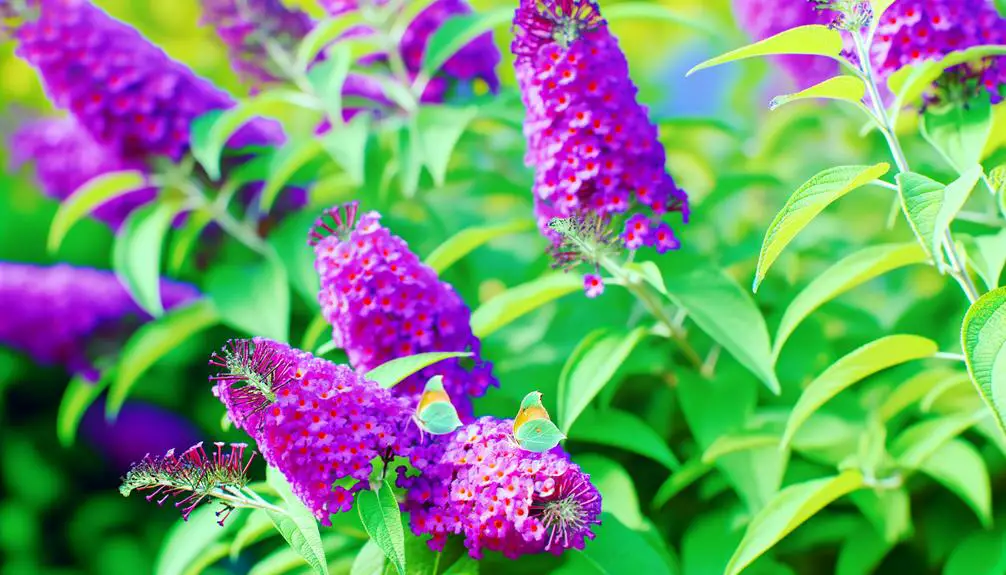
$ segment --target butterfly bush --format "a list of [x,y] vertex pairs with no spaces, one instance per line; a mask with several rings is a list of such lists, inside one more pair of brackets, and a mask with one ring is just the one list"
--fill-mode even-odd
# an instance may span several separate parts
[[[489,32],[474,39],[448,59],[426,87],[422,95],[422,101],[431,103],[442,102],[452,93],[464,92],[470,89],[475,81],[482,81],[493,94],[499,90],[499,82],[495,69],[501,58]],[[435,0],[415,17],[406,29],[399,44],[399,48],[407,74],[414,80],[420,72],[423,57],[432,35],[451,17],[471,14],[471,7],[462,0]],[[322,0],[322,4],[331,16],[341,16],[360,9],[358,0]],[[380,55],[370,59],[371,63],[386,62],[387,55]],[[373,84],[359,78],[358,83],[373,88]],[[352,33],[367,33],[358,29]]]
[[585,473],[559,447],[540,454],[521,449],[512,437],[513,420],[483,417],[426,447],[425,457],[413,456],[412,464],[421,472],[417,477],[399,473],[398,485],[407,489],[403,510],[409,512],[411,529],[417,536],[430,535],[429,546],[440,551],[451,534],[462,534],[471,557],[480,558],[486,549],[501,552],[509,558],[546,551],[558,555],[568,549],[583,549],[586,540],[595,537],[590,527],[600,524],[601,495]]
[[[816,9],[813,2],[806,0],[733,0],[733,11],[739,25],[754,41],[762,40],[792,28],[812,24],[827,25],[832,22],[834,16],[825,11]],[[774,58],[794,81],[800,91],[838,74],[839,68],[837,63],[831,59],[814,56],[796,56],[788,55]]]
[[627,63],[596,4],[588,0],[522,0],[514,18],[515,39],[512,44],[516,74],[527,112],[523,129],[528,141],[525,162],[535,169],[534,194],[535,210],[540,230],[558,246],[564,238],[548,225],[555,218],[567,218],[585,212],[606,220],[619,215],[628,215],[621,236],[625,248],[634,250],[647,245],[661,252],[679,247],[678,240],[662,217],[669,212],[680,212],[687,219],[687,197],[665,170],[666,154],[657,139],[657,129],[647,119],[647,110],[636,101],[637,89],[630,78]]
[[[24,353],[37,363],[45,365],[59,365],[91,381],[97,381],[100,375],[95,360],[106,355],[117,353],[120,346],[138,325],[151,319],[134,301],[112,272],[62,264],[47,266],[0,261],[0,306],[4,310],[0,317],[0,344]],[[200,293],[192,286],[162,279],[160,288],[164,308],[170,309],[197,298]]]
[[[12,152],[11,163],[15,167],[31,162],[41,189],[48,196],[57,200],[64,200],[81,186],[93,178],[117,171],[144,168],[141,162],[125,160],[98,142],[72,117],[36,119],[22,123],[8,138],[8,147]],[[117,196],[94,209],[91,216],[117,230],[129,214],[135,209],[152,201],[156,196],[156,189],[151,187]]]
[[277,82],[283,75],[270,62],[271,57],[264,43],[271,42],[288,53],[293,53],[300,42],[310,31],[313,26],[311,18],[304,12],[286,7],[278,0],[202,0],[202,23],[211,27],[225,44],[231,61],[237,70],[245,79],[257,84]]
[[294,492],[323,524],[331,525],[330,515],[351,508],[354,493],[367,487],[375,459],[391,460],[396,455],[407,456],[418,431],[409,421],[415,405],[408,398],[400,397],[359,375],[347,366],[339,365],[271,340],[257,338],[250,340],[236,340],[209,361],[220,371],[210,379],[215,382],[214,391],[227,408],[228,419],[254,439],[266,461],[284,475]]
[[325,318],[333,327],[333,342],[345,350],[353,368],[365,372],[395,358],[426,352],[471,351],[473,359],[450,359],[441,361],[408,378],[394,387],[396,393],[414,397],[420,394],[427,379],[435,375],[443,376],[443,384],[463,419],[472,417],[470,398],[483,395],[490,386],[499,385],[491,373],[492,365],[480,357],[480,342],[470,329],[470,311],[451,285],[439,280],[435,271],[422,263],[403,240],[381,225],[378,212],[365,212],[357,219],[358,204],[354,202],[328,211],[317,222],[310,241],[314,245],[316,269],[320,278],[319,300]]

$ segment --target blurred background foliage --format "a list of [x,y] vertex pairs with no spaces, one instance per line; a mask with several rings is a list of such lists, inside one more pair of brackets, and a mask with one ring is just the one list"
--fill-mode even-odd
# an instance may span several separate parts
[[[765,106],[771,96],[788,90],[787,79],[771,74],[768,62],[751,60],[684,79],[684,72],[698,61],[747,41],[736,29],[726,0],[664,0],[669,7],[715,22],[721,36],[713,38],[674,24],[633,19],[613,24],[644,102],[660,124],[672,174],[693,199],[693,221],[679,231],[688,252],[715,261],[748,287],[766,226],[793,190],[814,173],[834,165],[884,161],[888,153],[879,135],[859,136],[861,120],[839,105],[798,104],[770,113]],[[107,424],[93,408],[85,417],[76,445],[60,447],[53,422],[68,378],[59,368],[42,369],[0,348],[0,437],[0,568],[3,574],[98,573],[108,575],[148,573],[177,515],[134,499],[123,499],[115,490],[130,458],[171,447],[145,441],[141,428],[155,417],[177,415],[193,426],[178,433],[211,439],[242,439],[239,433],[220,434],[221,405],[207,391],[205,357],[234,333],[220,326],[185,343],[149,371],[130,397],[134,410],[167,410]],[[614,405],[636,413],[664,438],[681,461],[695,459],[713,438],[744,423],[757,403],[765,410],[792,405],[803,384],[849,350],[894,331],[931,337],[946,348],[954,348],[965,303],[955,285],[928,268],[909,267],[892,273],[830,303],[802,324],[783,351],[777,371],[785,393],[773,398],[729,357],[721,357],[714,382],[696,382],[665,371],[668,342],[647,340],[619,370],[620,388],[605,391]],[[737,498],[726,494],[730,485],[746,499],[758,500],[773,491],[773,476],[785,472],[787,481],[819,475],[822,468],[812,461],[781,462],[774,446],[740,455],[723,475],[708,476],[667,503],[669,471],[645,458],[615,448],[577,442],[575,433],[570,447],[581,464],[613,492],[632,499],[620,519],[627,525],[651,520],[671,546],[669,564],[685,575],[719,574],[739,540]],[[625,293],[611,288],[599,301],[572,296],[543,308],[485,339],[483,355],[495,362],[501,388],[477,403],[477,413],[510,414],[523,394],[537,388],[553,399],[561,367],[583,335],[594,329],[638,320],[640,312]],[[813,223],[784,255],[755,298],[773,332],[787,303],[822,269],[868,243],[911,240],[903,220],[890,230],[886,226],[892,195],[874,187],[839,202]],[[0,173],[0,260],[110,267],[112,232],[89,219],[74,227],[56,254],[46,254],[46,235],[58,203],[40,194],[28,168]],[[459,229],[530,211],[530,171],[510,177],[484,178],[477,189],[443,189],[419,197],[430,212],[403,201],[387,214],[388,225],[423,256]],[[211,30],[200,26],[198,0],[94,0],[96,4],[138,28],[165,51],[236,96],[247,95]],[[963,564],[961,574],[1004,572],[968,570],[969,550],[957,548],[966,535],[1002,541],[1002,530],[980,532],[974,514],[951,493],[927,485],[916,497],[922,504],[912,510],[917,536],[888,556],[879,572],[922,573],[948,559]],[[444,276],[473,308],[506,288],[539,275],[548,265],[540,238],[531,232],[496,241],[451,268]],[[836,563],[834,544],[869,526],[848,507],[817,517],[781,545],[776,556],[758,561],[751,573],[824,573]],[[24,116],[53,113],[31,68],[16,58],[9,43],[0,46],[0,124],[5,134]],[[949,178],[951,174],[917,136],[908,136],[908,153],[925,173]],[[1006,460],[986,443],[983,451],[1000,494]],[[496,34],[505,59],[499,70],[505,86],[514,86],[508,33]],[[303,333],[312,315],[307,305],[295,297],[293,342]],[[282,228],[297,242],[317,209]],[[842,396],[832,409],[856,413],[856,396]],[[660,267],[687,266],[687,254],[660,258]],[[904,371],[879,377],[876,386],[890,385],[910,375]],[[311,0],[286,0],[287,4],[320,14]],[[491,134],[479,134],[485,153],[492,154]],[[499,6],[491,0],[475,0],[475,9]],[[987,547],[979,541],[966,543],[982,554]]]

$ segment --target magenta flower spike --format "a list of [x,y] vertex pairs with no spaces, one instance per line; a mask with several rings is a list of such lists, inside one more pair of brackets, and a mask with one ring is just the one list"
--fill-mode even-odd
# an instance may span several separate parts
[[360,371],[368,371],[392,359],[424,352],[445,351],[471,351],[474,360],[451,359],[438,362],[393,387],[395,393],[416,398],[421,394],[426,381],[434,375],[442,375],[444,387],[464,420],[470,419],[472,412],[470,398],[482,396],[489,387],[499,384],[491,373],[492,364],[479,358],[481,343],[471,332],[469,309],[450,285],[439,280],[435,271],[422,263],[405,242],[380,224],[380,215],[375,212],[358,213],[358,204],[354,202],[327,211],[317,222],[309,240],[315,251],[315,266],[321,281],[319,299],[325,319],[333,326],[333,342],[345,350],[353,367]]
[[633,222],[643,222],[646,230],[657,228],[666,212],[680,212],[687,221],[687,197],[665,170],[665,153],[657,138],[657,128],[648,121],[647,110],[636,101],[637,89],[629,76],[627,62],[594,2],[590,0],[522,0],[514,19],[515,38],[512,44],[517,78],[527,112],[523,130],[529,143],[525,163],[535,169],[534,200],[539,229],[559,247],[563,236],[548,226],[553,219],[592,215],[606,225],[616,217],[629,216],[622,233],[626,249],[658,245],[654,234],[633,235]]
[[[151,318],[134,301],[111,271],[72,267],[66,264],[47,266],[0,261],[0,306],[4,311],[0,316],[0,344],[24,353],[37,363],[44,365],[63,365],[69,372],[81,375],[92,381],[97,381],[99,373],[94,361],[112,350],[116,352],[137,326]],[[170,309],[197,298],[200,293],[192,286],[162,279],[160,290],[165,309]]]
[[583,549],[585,541],[594,537],[591,527],[600,524],[601,495],[590,479],[559,447],[541,454],[520,449],[512,436],[513,421],[482,417],[425,449],[425,457],[413,456],[412,463],[422,474],[412,477],[399,473],[398,485],[407,489],[403,510],[410,512],[410,525],[416,536],[431,535],[429,546],[436,551],[442,549],[449,535],[461,534],[472,558],[480,558],[486,549],[500,552],[510,558],[547,551],[557,556],[567,549]]

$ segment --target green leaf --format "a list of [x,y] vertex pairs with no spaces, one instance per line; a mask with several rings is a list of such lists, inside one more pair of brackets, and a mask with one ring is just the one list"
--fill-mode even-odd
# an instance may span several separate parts
[[884,369],[913,360],[929,357],[938,351],[938,345],[933,341],[916,335],[892,335],[881,338],[856,349],[838,360],[807,385],[793,409],[788,420],[783,437],[782,446],[788,446],[794,434],[805,421],[826,402],[851,385]]
[[350,575],[383,575],[385,570],[385,557],[384,553],[373,540],[368,540],[360,549],[351,567]]
[[138,305],[154,317],[160,316],[164,311],[160,291],[160,264],[164,239],[177,212],[175,205],[164,202],[156,202],[150,205],[134,210],[126,219],[116,236],[112,256],[113,268],[116,275]]
[[929,258],[917,241],[912,243],[878,245],[865,248],[841,260],[814,278],[794,299],[786,310],[779,325],[774,342],[773,357],[778,358],[783,346],[793,332],[802,321],[821,305],[862,284],[895,269],[907,266],[926,262]]
[[616,517],[620,522],[631,529],[640,530],[645,529],[646,520],[640,510],[638,496],[632,479],[628,472],[620,465],[610,459],[594,454],[583,454],[576,457],[576,462],[590,477],[591,482],[601,494],[602,511],[610,513]]
[[918,469],[940,448],[988,415],[984,410],[970,413],[959,413],[952,415],[925,420],[915,424],[905,430],[895,439],[890,448],[890,453],[901,467],[909,469]]
[[443,575],[479,575],[480,570],[479,566],[479,562],[472,558],[467,553],[462,555],[459,559],[452,564],[443,573]]
[[969,506],[973,509],[984,527],[988,530],[992,523],[991,491],[989,473],[981,454],[967,441],[952,439],[939,448],[923,461],[919,469],[959,496]]
[[376,492],[367,490],[359,492],[356,499],[356,505],[365,529],[371,538],[396,568],[400,575],[406,575],[406,563],[404,533],[399,505],[391,486],[385,481]]
[[274,525],[268,514],[263,510],[257,510],[252,511],[235,536],[230,546],[228,554],[232,562],[237,560],[241,553],[246,547],[271,535],[274,533]]
[[968,263],[984,281],[988,289],[992,290],[999,286],[999,278],[1006,263],[1006,229],[995,235],[988,235],[971,238],[960,236],[966,248]]
[[900,487],[891,489],[875,489],[859,491],[850,495],[850,498],[876,530],[881,539],[893,544],[910,536],[913,528],[911,522],[910,498],[907,489]]
[[1000,575],[1006,571],[1006,535],[1001,528],[993,531],[978,531],[967,537],[954,549],[948,558],[944,567],[943,575]]
[[791,485],[780,491],[774,499],[752,519],[739,546],[728,564],[725,575],[736,575],[793,530],[833,501],[863,486],[863,479],[859,472],[854,470],[847,470],[837,476],[819,479]]
[[993,3],[997,10],[1001,18],[1006,18],[1006,0],[993,0]]
[[294,551],[304,559],[314,572],[323,575],[328,575],[328,565],[319,530],[315,517],[293,493],[287,481],[279,471],[270,466],[267,470],[267,482],[285,502],[286,513],[267,511],[276,528]]
[[68,384],[63,394],[58,411],[56,426],[58,439],[62,447],[71,447],[75,441],[77,430],[84,414],[90,406],[104,390],[108,385],[109,377],[103,374],[99,382],[91,382],[79,375],[75,375]]
[[903,210],[914,232],[935,262],[942,274],[945,266],[943,262],[942,249],[945,243],[945,236],[950,224],[963,206],[982,174],[982,167],[976,164],[967,169],[957,180],[946,186],[927,177],[916,173],[901,173],[896,176]]
[[569,432],[569,439],[614,447],[647,457],[663,465],[672,472],[680,467],[680,463],[661,436],[650,426],[636,416],[626,412],[613,409],[606,409],[602,411],[590,410],[584,412]]
[[161,546],[154,564],[153,573],[157,575],[184,575],[188,573],[189,566],[218,541],[231,532],[244,510],[236,510],[222,528],[217,522],[215,514],[216,510],[215,506],[205,505],[195,509],[186,521],[179,519],[167,533]]
[[686,462],[665,481],[658,489],[651,504],[652,508],[657,509],[661,508],[676,495],[691,485],[715,467],[698,459],[694,459]]
[[765,321],[750,295],[728,275],[718,269],[706,266],[698,266],[690,269],[676,268],[666,271],[665,280],[669,298],[677,305],[684,310],[695,324],[763,382],[774,393],[778,394],[780,388],[772,364],[771,346]]
[[513,8],[508,6],[485,11],[448,18],[431,36],[426,46],[421,67],[421,73],[428,78],[434,77],[444,63],[473,40],[484,33],[489,32],[495,28],[511,23],[513,16]]
[[712,464],[722,457],[734,453],[747,450],[779,445],[781,437],[777,434],[761,433],[749,433],[723,435],[711,444],[704,452],[701,459],[703,463]]
[[161,317],[142,326],[134,333],[123,347],[119,357],[118,366],[106,400],[106,413],[111,417],[115,417],[134,386],[148,369],[168,353],[197,334],[217,324],[219,320],[219,316],[212,303],[206,299],[201,299],[182,307],[172,309]]
[[634,280],[636,276],[646,282],[660,293],[666,296],[668,292],[659,268],[653,261],[645,261],[641,262],[630,262],[625,264],[622,269]]
[[331,123],[341,123],[343,118],[343,106],[342,101],[343,89],[352,64],[353,52],[348,42],[343,42],[327,51],[326,59],[311,66],[307,73],[308,80],[312,87],[315,94],[322,102],[328,118]]
[[303,39],[298,46],[295,57],[295,69],[303,73],[313,64],[321,50],[338,39],[347,31],[356,25],[364,22],[364,16],[358,9],[341,14],[335,18],[327,18],[317,23]]
[[608,513],[601,513],[601,525],[594,527],[596,537],[587,543],[582,554],[599,573],[605,575],[614,575],[632,573],[651,575],[672,575],[674,572],[671,565],[654,548],[641,533],[626,527],[615,515]]
[[922,135],[947,161],[953,168],[962,173],[971,166],[979,164],[992,128],[992,108],[987,94],[983,91],[981,96],[971,99],[966,103],[954,104],[942,107],[929,105],[922,114],[920,126]]
[[285,270],[277,257],[273,256],[248,265],[223,265],[213,268],[208,274],[206,291],[216,306],[224,324],[253,336],[261,336],[283,342],[289,341],[290,297]]
[[697,65],[687,72],[686,77],[697,71],[726,63],[753,57],[790,54],[801,55],[819,55],[838,60],[843,48],[843,41],[839,32],[822,25],[808,25],[789,29],[761,41],[734,50],[701,63]]
[[587,348],[571,355],[563,369],[558,385],[558,418],[562,432],[567,433],[577,418],[596,396],[611,380],[632,351],[648,332],[648,328],[639,327],[627,333],[611,333],[592,342]]
[[141,171],[130,170],[104,173],[87,181],[61,202],[50,226],[47,244],[48,251],[53,254],[58,250],[66,234],[73,225],[97,207],[112,199],[148,186],[145,175]]
[[390,388],[411,375],[420,371],[429,366],[446,359],[453,358],[468,357],[473,355],[469,352],[428,352],[393,359],[386,362],[369,371],[365,376],[369,380],[376,382],[384,388]]
[[774,110],[786,104],[796,101],[807,99],[830,99],[841,100],[860,105],[866,93],[866,85],[860,78],[850,75],[840,75],[821,82],[815,85],[795,93],[778,96],[772,99],[769,105],[769,110]]
[[398,139],[398,144],[395,157],[401,192],[406,198],[414,197],[419,188],[422,170],[423,150],[418,131],[415,126],[414,122],[410,122],[407,126],[397,131]]
[[318,296],[320,289],[319,275],[315,268],[315,256],[313,248],[306,243],[307,232],[314,224],[318,215],[309,210],[298,213],[287,215],[276,229],[270,232],[268,240],[285,268],[292,286],[312,309],[318,310]]
[[845,166],[832,168],[820,172],[805,183],[792,195],[783,208],[770,224],[761,249],[752,291],[757,291],[758,286],[782,251],[798,233],[826,207],[846,194],[886,174],[890,166],[884,162],[873,166]]
[[260,197],[260,209],[265,213],[269,212],[280,193],[299,170],[320,155],[323,150],[323,143],[314,137],[302,142],[291,142],[284,146],[273,156],[269,170],[269,175]]
[[321,144],[335,162],[339,164],[355,185],[362,185],[365,180],[365,164],[367,145],[370,133],[371,115],[361,113],[352,118],[347,124],[333,126],[330,132],[321,137]]
[[169,273],[176,273],[182,269],[186,259],[200,237],[203,231],[213,220],[213,213],[207,209],[197,209],[187,214],[185,223],[182,228],[176,231],[174,235],[174,240],[169,251],[168,264]]
[[650,22],[668,22],[683,25],[694,30],[719,38],[724,35],[723,31],[718,29],[716,24],[708,21],[677,12],[665,5],[646,2],[623,2],[604,7],[604,19],[610,23],[633,19],[644,20]]
[[840,550],[837,561],[835,575],[871,575],[894,545],[878,535],[869,525],[863,525],[863,527],[852,532]]
[[1006,292],[1006,288],[1000,288],[985,294],[971,306],[966,315],[962,327],[962,345],[969,373],[986,405],[991,409],[1000,428],[1006,433],[1004,422],[1006,411]]
[[430,172],[436,185],[441,187],[444,183],[449,162],[455,147],[467,126],[479,114],[476,106],[454,107],[443,105],[430,105],[421,107],[417,113],[416,120],[424,164]]
[[878,410],[878,416],[882,422],[886,422],[921,400],[935,388],[948,379],[959,377],[959,373],[946,369],[934,369],[921,372],[906,381],[893,390],[884,400]]
[[467,228],[459,232],[447,240],[427,256],[424,263],[439,274],[476,249],[498,237],[533,229],[535,223],[528,219],[522,219],[501,224]]
[[526,314],[556,299],[582,289],[582,281],[578,276],[562,273],[552,273],[509,289],[505,292],[495,296],[475,310],[471,317],[471,326],[475,337],[484,338]]

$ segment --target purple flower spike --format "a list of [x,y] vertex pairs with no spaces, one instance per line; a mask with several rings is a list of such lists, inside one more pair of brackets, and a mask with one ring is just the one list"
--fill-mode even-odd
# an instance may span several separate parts
[[[9,139],[9,148],[12,153],[12,164],[16,167],[28,162],[33,162],[39,185],[47,196],[59,200],[65,200],[79,187],[93,178],[115,171],[144,168],[142,163],[125,161],[97,142],[79,124],[72,116],[58,119],[42,119],[26,122],[13,132]],[[92,213],[93,217],[115,229],[119,228],[130,212],[156,198],[156,188],[146,188],[117,197],[97,207]]]
[[[828,25],[834,20],[835,14],[827,11],[816,9],[814,2],[807,0],[733,0],[733,10],[739,25],[754,41],[760,41],[789,29],[806,25]],[[772,58],[781,65],[796,85],[798,91],[814,85],[839,73],[839,64],[830,58],[811,56],[781,56]]]
[[376,383],[365,379],[346,366],[334,364],[283,344],[262,338],[233,343],[219,356],[215,354],[210,364],[224,367],[222,373],[210,379],[216,382],[214,391],[227,408],[229,419],[253,437],[267,462],[284,474],[294,492],[323,524],[330,525],[330,515],[350,509],[354,493],[367,487],[375,459],[391,460],[396,455],[408,456],[417,439],[418,429],[410,424],[415,405],[410,399],[397,397]]
[[589,298],[596,298],[604,292],[604,283],[601,277],[596,274],[586,274],[584,277],[584,287],[585,295]]
[[[529,142],[525,162],[535,168],[534,200],[540,231],[558,245],[562,236],[548,227],[551,220],[589,212],[606,222],[613,216],[625,214],[655,227],[665,212],[680,212],[687,218],[687,196],[665,171],[665,153],[657,138],[657,129],[648,121],[646,109],[635,101],[637,89],[629,77],[627,62],[598,10],[591,0],[522,0],[514,19],[515,40],[512,45],[517,78],[527,112],[524,129]],[[640,242],[625,242],[630,249],[655,245],[649,235]]]
[[479,358],[480,342],[471,332],[470,311],[451,286],[439,280],[435,271],[422,263],[405,242],[380,224],[380,215],[375,212],[362,213],[356,221],[357,206],[354,202],[326,212],[311,233],[310,241],[315,251],[315,266],[321,281],[319,299],[325,318],[333,327],[333,341],[345,350],[353,367],[365,372],[393,359],[424,352],[471,351],[475,357],[471,360],[450,359],[438,362],[396,385],[393,392],[413,397],[421,394],[425,381],[434,375],[442,375],[445,389],[452,399],[463,420],[471,417],[470,398],[483,395],[489,386],[498,385],[491,372],[491,364]]
[[313,25],[311,19],[306,13],[288,8],[278,0],[202,0],[203,15],[202,24],[211,26],[227,47],[229,56],[237,71],[245,78],[257,84],[271,83],[281,79],[274,67],[269,65],[270,56],[265,46],[266,42],[271,42],[292,54],[299,43],[310,31]]
[[[0,261],[0,306],[4,311],[0,316],[0,344],[25,353],[37,363],[62,365],[69,371],[97,382],[99,372],[94,363],[95,359],[118,351],[121,345],[138,325],[151,319],[132,299],[112,272],[65,265],[43,266]],[[161,280],[161,295],[166,310],[198,298],[198,291],[190,285]]]
[[411,528],[417,536],[430,534],[429,546],[436,551],[442,549],[450,534],[463,534],[470,556],[480,558],[485,549],[499,551],[509,558],[546,551],[559,556],[565,549],[583,549],[586,540],[594,537],[590,527],[600,524],[601,495],[585,473],[559,447],[545,453],[534,453],[520,449],[512,437],[513,421],[483,417],[451,434],[437,439],[440,443],[430,447],[425,458],[413,456],[412,463],[422,474],[413,478],[399,473],[398,485],[407,489],[403,510],[410,512]]
[[[134,29],[110,16],[86,0],[39,0],[34,3],[38,13],[36,18],[28,19],[15,30],[16,53],[37,69],[50,97],[59,108],[69,109],[94,140],[125,161],[149,162],[156,157],[166,157],[177,161],[188,151],[189,126],[196,117],[213,110],[234,106],[232,98],[169,57]],[[275,124],[255,122],[242,129],[231,142],[235,146],[278,143],[283,137]]]

